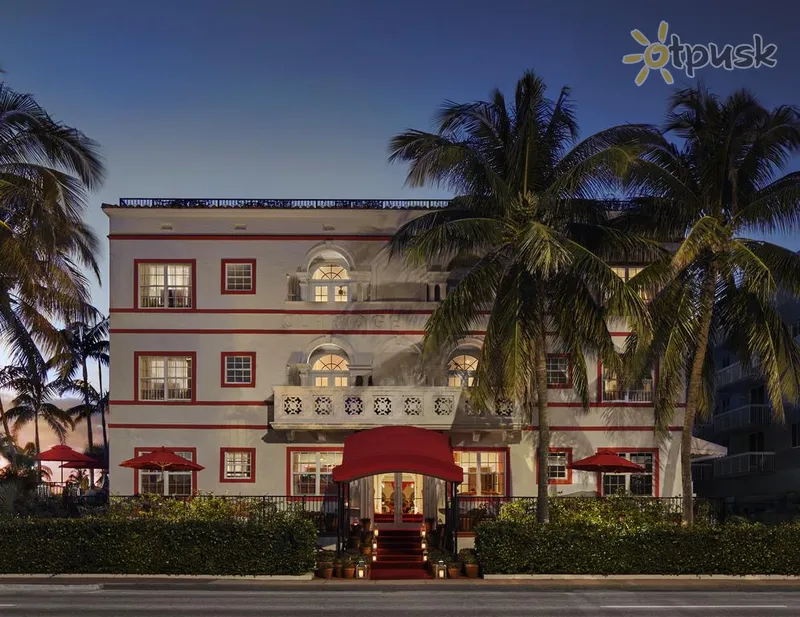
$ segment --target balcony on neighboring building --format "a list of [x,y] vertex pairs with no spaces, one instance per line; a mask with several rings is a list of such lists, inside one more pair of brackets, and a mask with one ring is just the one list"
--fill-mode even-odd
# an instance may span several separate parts
[[759,363],[755,361],[750,364],[745,364],[737,362],[721,369],[716,372],[716,387],[719,388],[727,386],[743,380],[752,380],[762,378],[762,373],[761,368]]
[[348,387],[276,386],[274,390],[274,417],[270,424],[277,429],[357,429],[391,425],[410,425],[439,430],[450,429],[455,425],[473,428],[513,429],[521,426],[520,416],[509,401],[499,401],[490,412],[477,410],[470,405],[466,391],[462,388],[431,386],[366,386]]
[[771,422],[771,410],[769,406],[764,404],[748,404],[713,416],[713,429],[715,433],[720,433],[749,428],[768,426]]
[[700,461],[698,462],[692,462],[691,465],[692,479],[693,483],[697,484],[710,481],[713,477],[713,461]]
[[775,452],[747,452],[721,458],[713,461],[713,475],[717,478],[729,477],[755,473],[773,472]]

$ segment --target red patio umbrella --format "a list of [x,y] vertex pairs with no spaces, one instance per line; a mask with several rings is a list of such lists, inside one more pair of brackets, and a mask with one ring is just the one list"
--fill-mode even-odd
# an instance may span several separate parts
[[67,462],[63,463],[60,467],[62,469],[103,469],[107,466],[102,462],[97,460],[93,460],[89,462]]
[[[39,454],[36,458],[40,461],[56,461],[74,463],[81,463],[88,464],[94,462],[95,459],[75,450],[68,446],[63,444],[59,444]],[[61,477],[61,482],[63,485],[63,468],[62,466]]]
[[168,471],[199,471],[205,469],[203,466],[180,456],[162,446],[163,447],[122,462],[120,466],[133,469],[143,470],[162,471],[164,485],[166,488],[167,480],[165,473]]
[[600,452],[596,454],[572,463],[572,469],[592,472],[596,472],[600,475],[601,487],[602,485],[602,474],[606,473],[625,474],[646,472],[645,468],[611,452]]

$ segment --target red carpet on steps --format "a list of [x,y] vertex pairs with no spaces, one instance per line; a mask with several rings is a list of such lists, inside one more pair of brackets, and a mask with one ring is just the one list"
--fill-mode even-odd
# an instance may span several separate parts
[[381,529],[377,539],[378,547],[375,553],[377,560],[372,563],[371,576],[372,580],[415,580],[432,578],[425,568],[420,532],[418,529],[406,530],[399,530]]

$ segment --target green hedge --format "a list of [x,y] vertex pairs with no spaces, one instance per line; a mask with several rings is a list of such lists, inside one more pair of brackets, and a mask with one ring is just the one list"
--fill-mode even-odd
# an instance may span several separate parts
[[760,574],[800,575],[800,525],[763,526],[759,525],[727,525],[686,528],[668,526],[633,529],[572,525],[541,525],[499,520],[481,523],[476,530],[475,545],[484,573],[491,574],[720,574],[737,575]]
[[246,575],[302,574],[314,570],[317,534],[313,522],[295,517],[284,516],[256,523],[243,523],[232,521],[180,521],[80,519],[18,519],[0,520],[0,573],[53,573]]

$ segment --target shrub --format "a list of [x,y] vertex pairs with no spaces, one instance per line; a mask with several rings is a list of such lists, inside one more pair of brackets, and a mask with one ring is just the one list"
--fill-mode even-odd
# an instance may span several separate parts
[[0,519],[0,573],[18,574],[35,573],[153,574],[246,575],[299,574],[311,571],[315,564],[317,532],[311,522],[287,515],[274,517],[258,522],[239,522],[232,520],[183,520],[179,521],[94,519]]
[[486,574],[727,574],[731,575],[764,574],[800,575],[800,552],[795,549],[800,543],[800,525],[792,524],[768,527],[755,524],[683,527],[673,525],[649,526],[634,528],[578,524],[552,524],[544,526],[513,520],[487,521],[477,528],[475,542],[479,560]]

